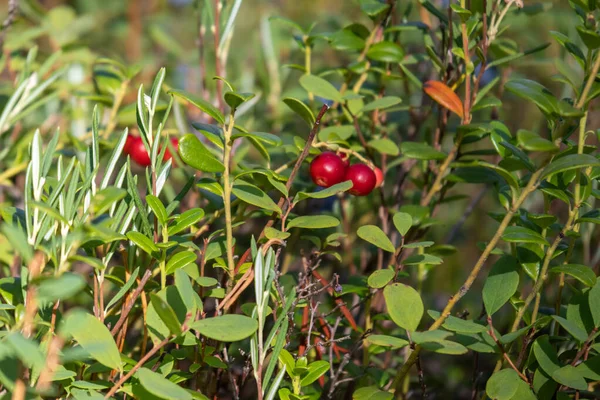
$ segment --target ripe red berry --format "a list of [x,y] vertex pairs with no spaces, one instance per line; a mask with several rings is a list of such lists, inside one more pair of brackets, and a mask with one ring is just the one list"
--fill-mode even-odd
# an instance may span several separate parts
[[[163,157],[163,161],[168,161],[166,160],[172,159],[172,155],[170,151],[170,149],[167,145],[167,148]],[[178,149],[178,139],[174,137],[173,136],[170,140],[172,146],[175,151],[179,150]]]
[[349,192],[356,196],[364,196],[369,194],[375,187],[377,179],[374,171],[367,165],[360,163],[349,166],[347,170],[345,180],[352,180],[353,185]]
[[310,174],[314,183],[322,187],[329,187],[344,181],[346,170],[346,166],[343,160],[339,156],[332,152],[323,152],[312,160],[310,167]]
[[381,186],[383,183],[384,179],[384,175],[381,169],[377,167],[374,167],[373,171],[374,171],[376,178],[376,182],[375,186],[376,188]]
[[139,165],[144,167],[149,166],[151,162],[150,157],[145,147],[141,137],[137,136],[130,135],[128,138],[129,145],[126,145],[127,152],[135,162]]

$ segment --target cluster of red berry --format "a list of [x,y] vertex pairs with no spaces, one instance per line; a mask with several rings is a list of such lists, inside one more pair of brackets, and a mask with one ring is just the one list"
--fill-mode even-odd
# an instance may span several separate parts
[[[131,159],[141,166],[145,167],[149,166],[151,162],[150,157],[145,147],[141,137],[129,134],[124,147],[123,152],[131,157]],[[169,148],[167,148],[164,155],[163,160],[165,161],[172,158],[172,155]],[[176,151],[178,148],[178,139],[173,137],[170,140],[173,147]]]
[[326,188],[342,182],[350,180],[353,185],[349,192],[356,196],[364,196],[370,194],[373,189],[380,186],[383,182],[383,172],[377,167],[372,168],[363,163],[349,165],[348,159],[343,159],[335,153],[331,152],[323,152],[312,160],[310,167],[310,172],[313,182],[319,186]]

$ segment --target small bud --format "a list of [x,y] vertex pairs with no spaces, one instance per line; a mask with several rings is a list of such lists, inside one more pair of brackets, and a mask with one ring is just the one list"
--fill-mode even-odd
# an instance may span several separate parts
[[343,289],[342,286],[343,285],[337,284],[334,289],[336,293],[341,293]]

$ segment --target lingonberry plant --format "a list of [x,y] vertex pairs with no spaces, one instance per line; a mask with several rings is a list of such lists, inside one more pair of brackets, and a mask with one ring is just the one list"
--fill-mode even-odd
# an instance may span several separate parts
[[[567,26],[549,33],[552,43],[536,43],[552,4],[524,4],[519,0],[428,1],[363,0],[342,3],[347,15],[304,26],[282,16],[265,16],[239,41],[234,40],[245,5],[242,0],[178,2],[177,26],[192,18],[194,42],[180,42],[166,32],[160,18],[142,22],[140,1],[56,6],[47,10],[39,2],[10,0],[0,39],[0,214],[0,392],[4,398],[127,399],[496,399],[501,400],[598,398],[600,391],[600,298],[597,197],[600,173],[594,112],[600,92],[600,39],[596,1],[579,0],[553,5]],[[132,65],[94,53],[93,30],[126,19],[131,29],[125,40]],[[147,35],[156,54],[168,54],[141,69],[142,39]],[[173,57],[194,68],[196,76],[168,64]],[[557,72],[549,80],[548,56]],[[252,47],[252,63],[243,51]],[[257,44],[248,44],[256,29]]]

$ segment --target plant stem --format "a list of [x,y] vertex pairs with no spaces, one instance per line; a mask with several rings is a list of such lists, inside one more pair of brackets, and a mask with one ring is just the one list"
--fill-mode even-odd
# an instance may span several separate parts
[[235,265],[233,257],[233,241],[232,224],[231,201],[230,163],[232,146],[231,140],[232,132],[234,125],[234,112],[232,112],[230,116],[228,125],[224,131],[224,141],[225,139],[223,161],[225,169],[223,175],[223,187],[224,193],[223,197],[224,201],[226,232],[226,248],[228,272],[232,281],[235,273]]
[[148,352],[132,369],[115,384],[105,396],[104,398],[108,399],[113,396],[126,381],[143,365],[157,352],[167,344],[169,343],[171,337],[167,337]]
[[[547,274],[550,262],[558,246],[564,237],[564,233],[570,230],[573,224],[576,212],[576,206],[569,213],[568,220],[563,229],[555,239],[547,252],[540,272],[532,290],[526,299],[524,305],[519,310],[511,328],[511,332],[516,331],[528,307],[542,288],[543,284],[547,277]],[[537,307],[534,308],[532,316],[537,314]],[[539,303],[535,304],[539,307]]]
[[[514,202],[513,206],[507,213],[503,219],[495,234],[482,253],[466,280],[458,291],[449,300],[439,318],[430,326],[429,330],[434,330],[439,328],[450,314],[451,311],[456,304],[468,291],[477,277],[482,267],[500,239],[505,230],[509,225],[513,216],[528,196],[536,189],[538,179],[544,169],[542,167],[531,176],[528,183],[517,200]],[[396,389],[396,399],[401,395],[401,385],[410,368],[416,361],[420,352],[421,347],[417,345],[414,350],[404,364],[398,371],[392,383],[392,387]]]

